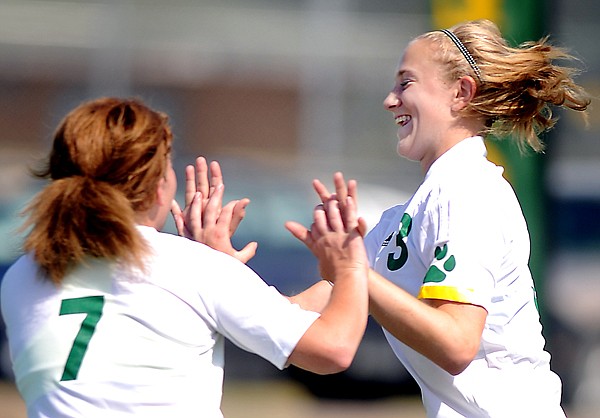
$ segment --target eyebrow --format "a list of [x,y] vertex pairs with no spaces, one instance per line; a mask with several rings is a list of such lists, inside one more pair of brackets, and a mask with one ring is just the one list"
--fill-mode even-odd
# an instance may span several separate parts
[[413,75],[414,73],[409,69],[402,69],[396,72],[396,78],[401,78],[405,76],[406,75],[411,76],[415,76]]

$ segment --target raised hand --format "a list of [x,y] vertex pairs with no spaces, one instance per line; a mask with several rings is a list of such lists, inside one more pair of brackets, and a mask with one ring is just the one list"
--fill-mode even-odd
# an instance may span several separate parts
[[[343,214],[345,212],[347,205],[347,197],[352,197],[355,206],[358,206],[358,199],[357,182],[354,180],[349,180],[347,185],[341,172],[335,172],[333,179],[334,181],[335,193],[330,193],[326,186],[318,179],[313,180],[313,186],[320,199],[323,204],[333,199],[337,200],[341,211]],[[367,224],[363,217],[358,217],[358,229],[363,238],[367,231]]]
[[[340,172],[335,174],[334,179],[336,186],[335,197],[327,192],[319,181],[313,183],[316,193],[323,197],[324,202],[316,207],[313,214],[314,218],[310,230],[295,222],[287,222],[286,227],[293,235],[305,244],[318,259],[320,271],[322,277],[335,283],[339,279],[348,275],[367,274],[368,270],[368,262],[364,245],[362,240],[361,221],[357,214],[357,208],[353,196],[347,193],[348,188]],[[354,196],[356,191],[355,181],[352,188]],[[339,200],[343,195],[343,203]]]
[[198,241],[233,256],[243,262],[250,260],[256,254],[257,242],[251,242],[238,252],[231,243],[231,238],[245,215],[245,209],[250,199],[233,200],[223,207],[222,205],[224,190],[223,178],[219,162],[213,161],[208,165],[205,157],[198,157],[195,162],[195,166],[188,165],[185,170],[185,207],[182,211],[176,200],[172,202],[171,212],[179,235]]

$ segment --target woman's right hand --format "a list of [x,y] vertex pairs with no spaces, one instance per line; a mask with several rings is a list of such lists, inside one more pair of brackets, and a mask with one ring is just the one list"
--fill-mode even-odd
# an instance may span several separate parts
[[314,220],[309,230],[296,222],[287,222],[286,227],[294,236],[305,244],[318,259],[321,277],[334,283],[347,273],[354,274],[358,271],[366,275],[368,271],[368,262],[364,245],[362,238],[366,225],[363,219],[358,217],[355,199],[356,193],[356,181],[350,181],[347,185],[341,173],[336,173],[333,178],[336,189],[336,194],[330,194],[320,181],[316,180],[313,184],[323,203],[317,205],[314,211]]
[[[368,261],[361,231],[361,221],[357,214],[355,198],[347,193],[348,188],[341,173],[336,173],[334,179],[336,186],[336,193],[324,199],[314,210],[314,220],[309,230],[296,222],[286,222],[287,229],[308,247],[319,260],[319,266],[322,277],[334,283],[333,287],[322,284],[318,293],[319,302],[309,301],[313,306],[318,305],[321,315],[305,333],[289,357],[288,363],[321,374],[337,373],[348,368],[352,362],[365,331],[368,317]],[[321,291],[327,287],[329,292]],[[317,186],[316,193],[321,194]]]
[[234,248],[231,242],[231,238],[245,215],[245,209],[250,199],[235,200],[222,207],[224,189],[223,178],[220,166],[217,161],[212,161],[209,166],[204,157],[197,157],[195,166],[187,165],[185,173],[186,177],[185,186],[185,206],[183,211],[177,202],[173,200],[171,211],[179,235],[201,242],[215,249],[228,254],[245,263],[255,255],[257,247],[257,242],[251,242],[239,251]]
[[[350,180],[346,183],[341,172],[334,173],[334,186],[336,190],[335,193],[330,193],[326,186],[318,179],[313,180],[313,186],[320,199],[323,204],[333,199],[337,200],[342,214],[344,213],[347,205],[347,197],[352,197],[355,206],[358,207],[358,199],[357,182],[354,180]],[[366,235],[367,229],[366,221],[362,217],[358,217],[358,230],[363,237]]]

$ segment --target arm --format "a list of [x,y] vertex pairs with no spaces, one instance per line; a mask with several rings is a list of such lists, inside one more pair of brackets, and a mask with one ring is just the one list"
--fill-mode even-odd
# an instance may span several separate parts
[[287,297],[291,302],[297,304],[303,308],[303,309],[321,313],[328,303],[332,292],[332,286],[327,280],[321,280],[304,291],[296,295]]
[[368,316],[368,296],[367,291],[368,263],[362,237],[358,230],[358,221],[353,199],[348,197],[343,216],[335,200],[330,200],[315,210],[311,231],[296,223],[288,222],[286,226],[294,236],[302,241],[319,260],[319,266],[322,277],[335,283],[333,287],[325,282],[317,284],[311,291],[324,292],[325,286],[329,287],[330,297],[328,302],[323,308],[320,316],[306,332],[290,355],[288,363],[320,374],[335,373],[346,369],[351,363],[357,350],[365,330]]
[[463,371],[470,363],[478,351],[487,313],[485,309],[479,306],[442,300],[418,299],[409,294],[374,271],[369,270],[369,294],[371,315],[389,332],[401,341],[426,357],[451,374],[456,375]]
[[[369,269],[369,289],[370,313],[382,326],[399,340],[423,355],[451,374],[458,374],[468,366],[478,351],[487,313],[485,309],[479,306],[442,300],[426,299],[418,299],[409,294],[374,271]],[[314,186],[322,202],[334,199],[344,199],[347,195],[356,198],[357,194],[356,182],[348,182],[347,187],[335,177],[336,191],[332,195],[322,183],[316,180]],[[363,233],[366,229],[364,224],[359,228]]]

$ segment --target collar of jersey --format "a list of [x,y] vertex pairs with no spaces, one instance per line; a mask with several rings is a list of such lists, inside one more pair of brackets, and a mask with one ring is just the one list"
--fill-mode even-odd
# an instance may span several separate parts
[[464,139],[456,144],[439,157],[430,167],[425,176],[426,179],[436,172],[442,172],[448,169],[452,170],[457,167],[465,167],[465,164],[474,159],[486,158],[487,152],[484,142],[483,137],[479,136],[472,136]]

